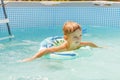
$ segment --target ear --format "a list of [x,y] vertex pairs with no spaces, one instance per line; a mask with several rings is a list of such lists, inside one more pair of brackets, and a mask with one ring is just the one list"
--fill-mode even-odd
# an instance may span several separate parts
[[65,35],[64,34],[64,39],[67,40],[69,38]]

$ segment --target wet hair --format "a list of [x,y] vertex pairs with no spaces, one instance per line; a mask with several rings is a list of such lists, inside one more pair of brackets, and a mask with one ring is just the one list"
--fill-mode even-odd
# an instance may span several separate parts
[[64,35],[67,35],[77,30],[77,29],[81,30],[81,27],[78,23],[70,21],[68,22],[66,22],[63,27],[63,31]]

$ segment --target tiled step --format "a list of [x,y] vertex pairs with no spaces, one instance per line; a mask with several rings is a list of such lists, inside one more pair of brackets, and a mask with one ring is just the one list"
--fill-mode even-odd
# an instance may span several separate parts
[[8,23],[9,21],[9,19],[3,19],[5,20],[0,20],[0,24],[4,23]]
[[8,36],[0,38],[0,42],[2,40],[8,39],[10,39],[14,38],[14,35],[10,36]]

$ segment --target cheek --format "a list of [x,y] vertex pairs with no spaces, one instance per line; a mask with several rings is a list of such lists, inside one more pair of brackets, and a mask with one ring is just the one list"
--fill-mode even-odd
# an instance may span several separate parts
[[82,39],[82,37],[79,38]]

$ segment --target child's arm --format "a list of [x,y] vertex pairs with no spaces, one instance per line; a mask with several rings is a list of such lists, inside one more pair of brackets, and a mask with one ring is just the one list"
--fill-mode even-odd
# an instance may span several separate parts
[[33,56],[31,58],[27,58],[20,61],[22,62],[26,62],[31,61],[44,55],[48,53],[60,51],[65,49],[66,47],[64,43],[63,45],[56,47],[47,48],[42,50],[38,52]]
[[44,49],[38,52],[33,56],[29,58],[24,58],[26,59],[21,60],[21,62],[28,62],[40,57],[48,52],[47,49]]
[[83,46],[88,46],[98,48],[102,48],[100,47],[95,44],[91,42],[81,42],[80,45]]

